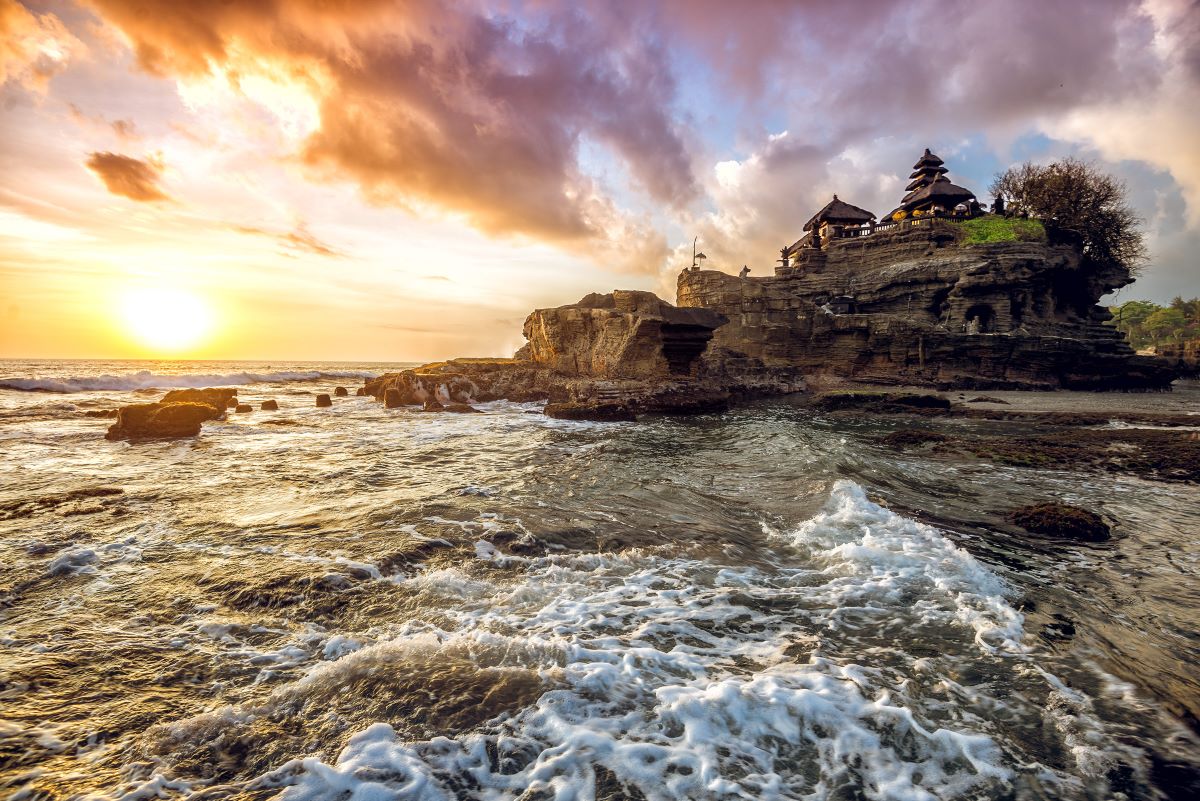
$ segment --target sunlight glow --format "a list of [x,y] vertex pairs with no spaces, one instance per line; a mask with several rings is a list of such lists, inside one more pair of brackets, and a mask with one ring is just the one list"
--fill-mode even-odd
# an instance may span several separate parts
[[156,351],[176,353],[200,343],[213,327],[213,313],[206,301],[197,295],[178,289],[158,287],[131,288],[123,294],[120,303],[121,316],[129,333],[143,345]]

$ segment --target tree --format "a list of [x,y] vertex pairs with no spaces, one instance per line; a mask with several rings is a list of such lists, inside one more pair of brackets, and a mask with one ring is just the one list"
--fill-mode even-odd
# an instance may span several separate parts
[[1085,256],[1096,261],[1115,263],[1136,274],[1147,258],[1140,219],[1128,204],[1125,184],[1088,163],[1069,157],[1045,166],[1027,162],[997,175],[989,188],[994,196],[1006,198],[1010,211],[1024,213],[1075,233],[1079,236]]
[[1186,322],[1183,312],[1176,308],[1168,307],[1157,310],[1144,321],[1144,328],[1159,342],[1170,339],[1177,342],[1181,340]]

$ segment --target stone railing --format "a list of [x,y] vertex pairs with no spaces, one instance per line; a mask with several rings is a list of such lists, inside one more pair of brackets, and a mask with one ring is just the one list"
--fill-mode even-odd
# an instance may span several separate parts
[[978,214],[958,214],[946,212],[934,212],[915,217],[907,217],[900,221],[896,221],[889,218],[881,221],[874,221],[859,227],[837,227],[825,238],[838,239],[843,239],[867,236],[878,232],[902,230],[931,224],[931,221],[937,219],[955,221],[963,221],[982,215]]

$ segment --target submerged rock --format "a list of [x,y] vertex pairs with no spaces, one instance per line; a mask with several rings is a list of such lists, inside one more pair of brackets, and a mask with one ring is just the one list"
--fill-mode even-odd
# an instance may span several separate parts
[[328,394],[322,393],[316,396],[315,406],[320,407],[328,407],[332,406],[332,400]]
[[131,440],[192,437],[200,433],[202,422],[222,418],[223,412],[206,403],[184,402],[159,402],[146,404],[137,404],[121,407],[117,414],[117,420],[108,430],[106,438],[110,440],[127,439]]
[[451,403],[442,405],[442,411],[453,413],[481,413],[480,410],[468,404],[460,403]]
[[253,407],[249,404],[243,404],[239,403],[235,408],[235,412],[240,413],[244,413],[253,411]]
[[346,387],[339,386],[334,389],[334,395],[338,397],[348,397],[348,391]]
[[84,416],[90,418],[115,418],[118,413],[118,409],[108,409],[104,410],[88,410],[84,412]]
[[1009,514],[1008,518],[1011,522],[1032,533],[1088,542],[1101,542],[1110,538],[1110,528],[1099,515],[1082,508],[1062,503],[1052,502],[1023,507]]
[[270,400],[263,401],[261,405],[261,410],[272,410],[270,411],[278,410],[279,408],[277,401],[273,399],[268,399]]
[[616,422],[636,421],[636,415],[629,407],[621,403],[599,402],[570,402],[568,403],[551,403],[545,407],[544,412],[547,416],[558,419],[583,421]]
[[946,442],[951,438],[937,432],[921,429],[904,429],[891,433],[879,439],[880,443],[888,447],[901,450],[914,447],[918,448],[926,445]]
[[853,410],[859,412],[890,414],[903,413],[936,413],[949,410],[952,406],[948,398],[931,394],[855,391],[833,392],[818,396],[811,403],[812,407],[821,411],[836,411]]

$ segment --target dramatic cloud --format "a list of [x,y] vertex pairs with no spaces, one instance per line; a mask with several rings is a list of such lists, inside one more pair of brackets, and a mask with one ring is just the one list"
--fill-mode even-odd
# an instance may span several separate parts
[[616,221],[605,191],[580,167],[580,149],[586,139],[614,151],[649,197],[672,208],[680,208],[698,195],[689,155],[669,109],[674,89],[663,51],[651,41],[620,50],[573,11],[551,12],[523,25],[461,6],[450,12],[440,3],[255,3],[96,0],[95,7],[128,37],[145,70],[194,80],[216,74],[238,87],[252,78],[307,92],[318,104],[321,124],[301,145],[297,157],[322,177],[355,180],[371,201],[417,207],[428,205],[458,213],[489,233],[518,233],[559,242],[605,239],[613,226],[637,228],[636,221]]
[[0,0],[0,85],[12,80],[19,81],[43,91],[50,78],[65,68],[72,55],[82,51],[82,45],[53,14],[36,15],[14,0]]
[[159,186],[163,165],[154,158],[144,160],[109,152],[92,152],[85,163],[103,182],[110,193],[141,202],[163,201],[169,199]]

